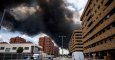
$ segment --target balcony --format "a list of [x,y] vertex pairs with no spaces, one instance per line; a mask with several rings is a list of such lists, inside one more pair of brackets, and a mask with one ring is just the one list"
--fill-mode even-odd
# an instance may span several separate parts
[[99,23],[99,21],[101,21],[103,17],[107,15],[114,7],[114,2],[112,2],[107,8],[104,12],[106,14],[101,14],[100,18],[98,19],[99,20],[94,23],[96,24],[92,24],[92,26],[88,29],[86,33],[83,34],[84,37],[92,28],[95,28],[93,27]]
[[84,50],[84,53],[93,52],[101,51],[113,49],[115,48],[115,42],[109,42],[101,45],[99,45],[95,47]]
[[115,21],[114,18],[115,20],[115,14],[114,14],[110,17],[111,18],[103,22],[105,23],[102,24],[97,28],[89,35],[88,35],[86,39],[85,37],[83,41],[86,41],[87,40],[98,32],[103,29],[107,26],[111,24],[111,23]]
[[102,40],[106,38],[115,34],[115,28],[113,28],[109,30],[99,36],[88,42],[84,44],[84,47],[88,46],[92,44]]

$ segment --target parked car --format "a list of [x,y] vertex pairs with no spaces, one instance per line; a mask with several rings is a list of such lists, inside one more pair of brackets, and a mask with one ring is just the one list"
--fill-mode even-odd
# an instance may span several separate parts
[[34,60],[34,58],[30,56],[26,56],[21,59],[22,60]]
[[84,57],[83,52],[73,52],[72,55],[72,60],[84,60]]
[[53,60],[53,58],[52,57],[48,57],[48,60]]
[[34,60],[42,60],[42,58],[43,58],[41,54],[33,54],[33,56]]

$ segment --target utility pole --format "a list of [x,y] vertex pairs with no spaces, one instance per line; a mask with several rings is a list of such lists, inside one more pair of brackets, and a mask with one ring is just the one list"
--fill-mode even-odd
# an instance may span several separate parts
[[7,9],[4,9],[2,17],[0,23],[0,29],[1,29],[4,18],[6,12],[12,12],[14,10],[10,9],[11,10]]
[[0,23],[0,28],[1,28],[4,17],[6,10],[4,8],[4,10]]
[[[1,28],[4,17],[5,13],[5,8],[4,10],[0,23],[0,30]],[[3,60],[5,60],[5,51],[4,54]]]
[[67,37],[65,36],[58,36],[61,38],[62,42],[62,57],[63,55],[63,43],[64,37]]

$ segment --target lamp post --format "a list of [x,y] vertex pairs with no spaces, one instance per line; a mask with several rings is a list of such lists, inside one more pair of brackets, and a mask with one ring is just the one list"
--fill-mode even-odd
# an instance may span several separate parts
[[59,36],[62,40],[62,57],[63,55],[63,43],[64,37],[67,37],[65,36]]

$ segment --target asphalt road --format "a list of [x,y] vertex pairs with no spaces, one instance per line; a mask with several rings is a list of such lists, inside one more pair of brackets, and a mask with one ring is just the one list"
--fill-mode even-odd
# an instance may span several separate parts
[[[56,57],[58,58],[53,58],[53,60],[73,60],[71,58],[65,57]],[[48,58],[43,58],[43,60],[48,60]]]
[[71,58],[65,57],[58,57],[56,58],[52,59],[54,60],[73,60]]

